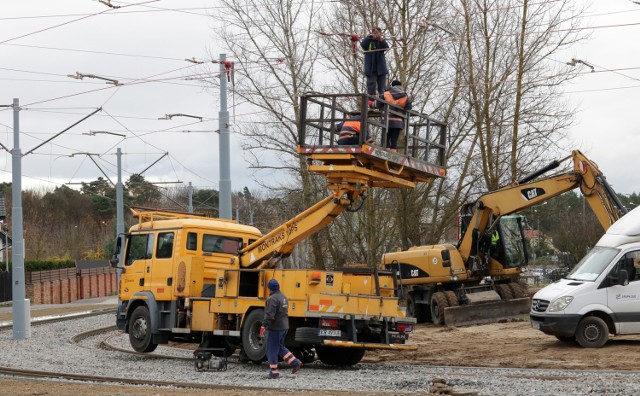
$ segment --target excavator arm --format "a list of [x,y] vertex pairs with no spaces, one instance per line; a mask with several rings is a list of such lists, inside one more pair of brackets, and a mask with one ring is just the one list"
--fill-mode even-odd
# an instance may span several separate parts
[[[579,150],[574,150],[571,155],[559,161],[555,161],[541,169],[506,187],[484,194],[475,202],[471,219],[458,247],[462,257],[465,262],[477,254],[479,241],[483,237],[494,230],[500,217],[514,213],[544,202],[552,198],[574,189],[579,188],[596,215],[605,231],[627,211],[618,198],[595,163],[588,159]],[[534,180],[539,176],[558,167],[562,162],[573,159],[573,169],[564,173],[538,180]]]

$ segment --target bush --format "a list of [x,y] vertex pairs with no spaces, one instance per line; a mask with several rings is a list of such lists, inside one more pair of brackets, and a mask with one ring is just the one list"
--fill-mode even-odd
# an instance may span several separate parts
[[[73,268],[76,266],[74,260],[64,259],[50,259],[48,260],[25,260],[24,264],[25,272],[42,271],[60,269],[69,268]],[[5,263],[0,264],[0,269],[3,270],[5,269]],[[10,261],[9,266],[9,272],[12,268],[12,264]]]

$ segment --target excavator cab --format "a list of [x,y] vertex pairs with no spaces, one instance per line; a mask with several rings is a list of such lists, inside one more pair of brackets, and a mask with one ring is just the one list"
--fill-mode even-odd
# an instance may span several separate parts
[[510,215],[501,217],[496,230],[499,236],[498,246],[493,250],[493,239],[492,244],[491,256],[498,261],[505,268],[519,268],[527,264],[528,260],[527,242],[525,238],[523,225],[524,221],[524,217],[520,215]]

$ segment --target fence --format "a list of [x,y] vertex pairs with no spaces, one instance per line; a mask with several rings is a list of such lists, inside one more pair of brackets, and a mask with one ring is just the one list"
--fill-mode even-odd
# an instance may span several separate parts
[[[25,272],[25,290],[26,298],[30,299],[32,304],[58,304],[67,303],[82,299],[107,296],[114,294],[117,290],[115,269],[105,266],[90,268],[72,268],[44,271]],[[0,302],[12,300],[12,272],[0,272]]]

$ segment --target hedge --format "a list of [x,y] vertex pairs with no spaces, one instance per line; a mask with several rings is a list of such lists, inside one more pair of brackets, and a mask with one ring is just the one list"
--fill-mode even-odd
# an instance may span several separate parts
[[[47,260],[25,260],[24,264],[25,272],[41,271],[48,270],[60,269],[69,268],[74,268],[76,265],[74,260],[60,259],[51,259]],[[3,262],[0,262],[0,271],[4,271],[7,265]],[[11,270],[12,266],[10,261],[9,266],[9,270]]]

